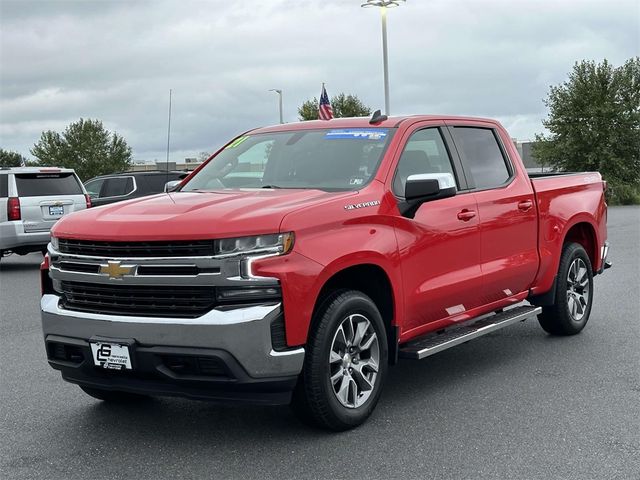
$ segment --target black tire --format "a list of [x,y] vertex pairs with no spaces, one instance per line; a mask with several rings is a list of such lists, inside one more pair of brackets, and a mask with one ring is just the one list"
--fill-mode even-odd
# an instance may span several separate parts
[[[292,399],[292,406],[297,415],[305,422],[335,431],[343,431],[360,425],[369,417],[378,402],[386,376],[388,365],[388,347],[385,327],[381,316],[374,302],[362,292],[351,290],[341,290],[330,295],[322,304],[314,316],[306,348],[304,367]],[[348,329],[351,324],[352,344],[345,333]],[[344,344],[344,355],[338,353]],[[341,337],[345,339],[346,343],[340,342]],[[331,376],[338,379],[333,382]]]
[[[574,335],[582,331],[588,321],[593,301],[593,272],[590,260],[585,250],[579,243],[568,243],[563,246],[556,282],[555,303],[549,306],[544,306],[542,312],[538,317],[539,322],[543,329],[550,334],[562,336]],[[569,270],[576,268],[581,270],[586,267],[586,272],[580,276],[581,283],[577,280],[575,273]],[[579,287],[582,282],[584,288]]]
[[143,395],[126,392],[107,390],[83,386],[79,386],[85,393],[94,398],[111,403],[133,403],[149,399],[150,397]]

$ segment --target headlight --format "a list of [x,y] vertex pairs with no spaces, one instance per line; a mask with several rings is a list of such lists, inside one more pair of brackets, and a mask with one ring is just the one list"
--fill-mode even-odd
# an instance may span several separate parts
[[59,249],[59,244],[58,239],[57,237],[51,236],[50,238],[50,242],[53,249],[53,250],[58,251]]
[[292,232],[287,233],[263,235],[216,240],[214,246],[216,255],[225,257],[238,256],[268,255],[269,254],[282,255],[290,252],[293,247],[294,240],[294,236]]

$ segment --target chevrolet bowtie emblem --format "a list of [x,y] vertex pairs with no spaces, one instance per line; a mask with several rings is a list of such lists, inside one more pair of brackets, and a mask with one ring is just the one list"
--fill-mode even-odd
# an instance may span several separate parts
[[101,264],[99,272],[102,274],[107,274],[110,279],[121,279],[125,275],[129,274],[135,269],[136,265],[121,265],[121,262],[117,261],[108,261],[107,265]]

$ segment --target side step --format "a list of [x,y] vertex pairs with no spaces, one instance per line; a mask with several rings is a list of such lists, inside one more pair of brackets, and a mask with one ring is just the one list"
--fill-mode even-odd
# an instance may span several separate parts
[[478,320],[471,320],[459,326],[451,327],[441,333],[431,333],[413,340],[401,346],[399,352],[399,357],[419,360],[434,354],[513,324],[539,314],[543,308],[532,306],[520,306],[486,317],[482,317]]

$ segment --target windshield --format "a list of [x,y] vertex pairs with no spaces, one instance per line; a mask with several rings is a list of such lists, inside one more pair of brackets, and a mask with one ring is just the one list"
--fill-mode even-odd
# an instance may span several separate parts
[[243,188],[295,188],[331,190],[356,190],[367,184],[376,172],[384,151],[395,130],[386,128],[352,128],[348,129],[331,129],[270,133],[242,136],[231,143],[199,171],[180,191],[186,191]]

